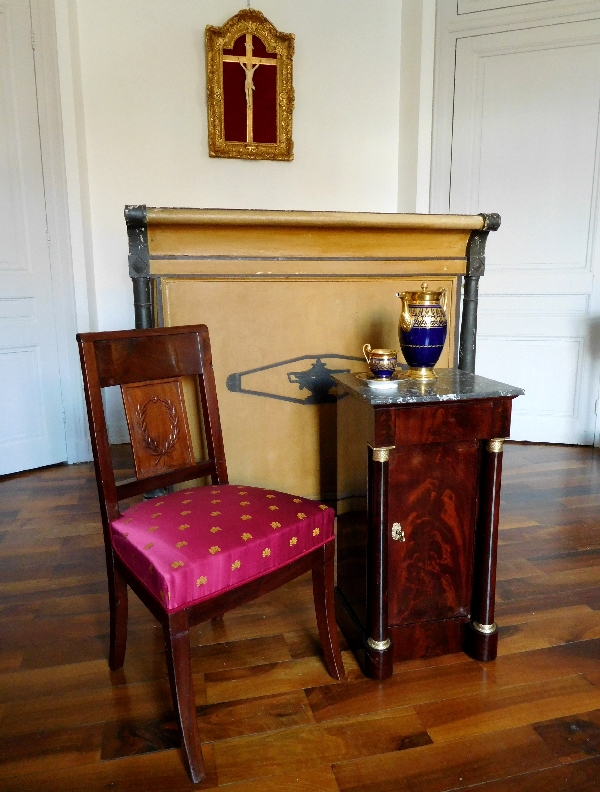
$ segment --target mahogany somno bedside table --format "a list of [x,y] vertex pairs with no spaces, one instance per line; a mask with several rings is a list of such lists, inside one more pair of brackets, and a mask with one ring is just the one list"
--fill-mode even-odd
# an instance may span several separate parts
[[371,389],[353,374],[337,375],[338,391],[338,562],[336,604],[337,620],[366,675],[381,680],[391,675],[393,662],[462,651],[479,660],[494,660],[497,653],[497,631],[494,619],[497,538],[503,441],[509,436],[512,400],[524,390],[455,369],[438,369],[436,382],[423,384],[403,379],[396,388],[384,391]]

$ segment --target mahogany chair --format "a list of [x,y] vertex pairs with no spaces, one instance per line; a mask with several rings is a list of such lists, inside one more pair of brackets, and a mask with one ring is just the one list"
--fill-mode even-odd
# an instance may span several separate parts
[[[228,484],[208,330],[205,325],[182,327],[80,334],[78,338],[104,534],[110,607],[110,669],[115,670],[123,666],[127,639],[127,586],[131,587],[163,626],[171,690],[190,776],[196,784],[205,777],[196,716],[188,629],[262,595],[311,570],[318,627],[328,673],[339,681],[344,672],[335,623],[333,593],[334,555],[333,510],[317,502],[271,490]],[[121,385],[137,477],[116,483],[112,466],[101,389]],[[142,501],[121,514],[119,501],[198,479],[210,480],[210,486],[192,486]],[[192,443],[192,401],[196,410],[199,444]]]

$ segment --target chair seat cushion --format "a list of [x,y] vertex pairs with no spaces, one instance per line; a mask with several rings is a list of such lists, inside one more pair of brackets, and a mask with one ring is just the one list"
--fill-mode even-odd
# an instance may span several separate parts
[[331,508],[314,501],[275,491],[245,486],[217,485],[192,488],[136,504],[111,524],[113,548],[120,559],[169,612],[173,612],[264,575],[291,562],[334,538],[334,513]]

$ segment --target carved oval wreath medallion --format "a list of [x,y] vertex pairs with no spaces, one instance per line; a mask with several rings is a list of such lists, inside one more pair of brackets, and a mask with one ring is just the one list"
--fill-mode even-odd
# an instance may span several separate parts
[[[152,455],[156,457],[155,465],[164,464],[164,460],[172,455],[179,437],[180,429],[176,406],[170,400],[153,395],[144,405],[137,406],[136,416],[144,445]],[[150,433],[147,423],[147,416],[149,405],[160,405],[164,408],[167,422],[166,438],[156,438]]]

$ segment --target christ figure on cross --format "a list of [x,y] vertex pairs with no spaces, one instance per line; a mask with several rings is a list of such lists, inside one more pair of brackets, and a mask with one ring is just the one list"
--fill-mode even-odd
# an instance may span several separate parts
[[253,74],[260,65],[260,63],[256,63],[253,67],[246,64],[240,60],[240,64],[245,72],[245,91],[247,107],[251,112],[252,98],[252,91],[254,91]]

